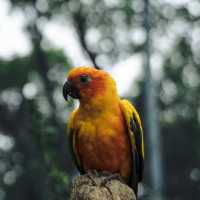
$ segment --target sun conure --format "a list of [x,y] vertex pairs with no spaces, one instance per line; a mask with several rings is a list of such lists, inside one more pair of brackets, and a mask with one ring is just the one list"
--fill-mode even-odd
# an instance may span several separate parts
[[107,171],[111,173],[118,173],[134,190],[137,194],[137,187],[142,178],[143,174],[144,149],[143,132],[140,118],[135,108],[128,100],[122,99],[118,95],[115,82],[111,76],[107,72],[90,67],[78,67],[72,69],[69,73],[66,81],[63,87],[63,94],[66,101],[69,95],[70,96],[79,100],[80,104],[78,108],[72,112],[68,123],[70,144],[76,165],[81,173],[85,173],[91,170],[102,171]]

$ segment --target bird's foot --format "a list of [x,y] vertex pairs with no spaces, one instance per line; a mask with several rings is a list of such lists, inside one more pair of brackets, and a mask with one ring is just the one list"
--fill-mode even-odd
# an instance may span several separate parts
[[97,182],[96,182],[94,177],[98,177],[99,175],[97,171],[95,170],[89,170],[86,175],[91,181],[93,186],[97,186],[98,185]]
[[107,171],[101,171],[99,174],[103,176],[107,176],[106,177],[113,175],[111,172]]
[[103,187],[107,188],[107,189],[111,196],[113,200],[114,200],[113,193],[111,189],[107,184],[109,181],[114,180],[119,180],[119,181],[124,183],[124,181],[118,173],[114,173],[114,174],[111,173],[106,171],[102,171],[101,174],[102,176],[106,176],[105,177],[101,183],[100,186]]
[[91,170],[89,170],[88,173],[94,176],[99,176],[99,172],[97,170],[93,169]]
[[106,186],[107,183],[112,180],[118,180],[123,183],[125,182],[119,174],[117,173],[112,174],[108,172],[101,172],[101,174],[106,176],[103,181],[102,180],[101,186]]

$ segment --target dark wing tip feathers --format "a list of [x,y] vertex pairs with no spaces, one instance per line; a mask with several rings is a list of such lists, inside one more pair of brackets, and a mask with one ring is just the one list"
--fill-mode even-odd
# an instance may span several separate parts
[[135,163],[136,171],[138,182],[142,180],[143,172],[143,157],[140,150],[141,149],[142,139],[141,132],[140,134],[141,129],[139,124],[135,116],[133,114],[132,117],[130,121],[130,126],[132,131],[134,135],[136,148],[134,148]]

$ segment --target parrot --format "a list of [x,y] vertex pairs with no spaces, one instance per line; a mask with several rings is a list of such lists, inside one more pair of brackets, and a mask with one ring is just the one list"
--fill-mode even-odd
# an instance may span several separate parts
[[108,72],[91,67],[85,66],[72,68],[69,72],[63,87],[63,96],[67,102],[69,96],[79,100],[79,107],[70,113],[70,116],[67,125],[70,147],[76,165],[80,173],[83,174],[93,170],[98,172],[105,171],[114,174],[119,174],[122,179],[130,186],[132,187],[137,196],[138,184],[143,179],[144,159],[144,143],[142,123],[139,115],[135,107],[127,99],[121,99],[118,94],[116,84],[114,80]]

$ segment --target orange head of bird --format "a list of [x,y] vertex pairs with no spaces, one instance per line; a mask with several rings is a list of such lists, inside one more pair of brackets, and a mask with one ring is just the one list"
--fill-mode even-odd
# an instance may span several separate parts
[[77,99],[84,100],[88,100],[93,97],[95,97],[98,95],[102,95],[106,88],[108,78],[110,77],[108,73],[102,70],[98,70],[94,68],[88,67],[76,67],[78,68],[74,68],[69,72],[67,80],[65,83],[63,87],[63,95],[66,101],[67,99],[68,101],[68,96],[70,96]]

